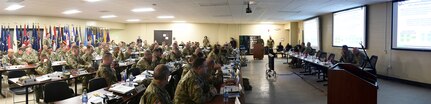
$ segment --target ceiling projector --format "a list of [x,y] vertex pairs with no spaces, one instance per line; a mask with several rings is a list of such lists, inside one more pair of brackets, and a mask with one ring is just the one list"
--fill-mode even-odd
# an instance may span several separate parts
[[252,13],[252,11],[250,7],[250,3],[247,3],[246,13]]

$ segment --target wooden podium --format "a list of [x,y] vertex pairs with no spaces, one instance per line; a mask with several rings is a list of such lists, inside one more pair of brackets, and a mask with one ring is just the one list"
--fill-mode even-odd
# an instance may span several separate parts
[[264,56],[264,48],[262,44],[254,44],[253,49],[253,58],[255,59],[262,60]]
[[329,70],[328,75],[328,100],[327,98],[328,104],[377,104],[377,80],[376,76],[372,75],[372,74],[362,70],[356,66],[355,66],[351,64],[337,64],[335,68]]

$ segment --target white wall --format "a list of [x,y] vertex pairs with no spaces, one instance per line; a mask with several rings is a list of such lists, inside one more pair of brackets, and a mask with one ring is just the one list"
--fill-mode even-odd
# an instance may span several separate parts
[[284,39],[283,45],[288,42],[288,34],[283,25],[254,24],[216,24],[194,23],[144,23],[142,24],[127,24],[125,31],[124,29],[126,35],[118,38],[118,40],[122,40],[126,42],[136,41],[137,37],[140,36],[144,40],[146,40],[151,43],[154,39],[154,30],[173,30],[173,37],[175,37],[178,42],[185,41],[183,42],[190,41],[195,41],[202,42],[204,36],[208,36],[210,40],[211,44],[213,44],[217,42],[222,43],[228,42],[231,36],[238,40],[239,35],[261,35],[264,40],[268,39],[270,34],[277,44],[279,42]]
[[[431,69],[431,64],[428,63],[431,61],[431,52],[408,51],[396,50],[391,50],[391,19],[392,5],[390,1],[386,3],[373,4],[368,7],[369,14],[368,12],[368,47],[367,51],[369,54],[376,55],[379,57],[377,65],[377,73],[381,75],[389,76],[398,78],[425,83],[431,83],[431,75],[430,77]],[[341,49],[339,48],[332,47],[332,14],[324,14],[326,15],[321,15],[322,19],[322,41],[323,50],[327,52],[335,53],[338,59],[340,57],[340,53]]]

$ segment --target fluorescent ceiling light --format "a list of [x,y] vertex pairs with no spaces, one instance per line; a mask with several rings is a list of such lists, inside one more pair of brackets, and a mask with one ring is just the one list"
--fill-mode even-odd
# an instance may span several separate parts
[[151,8],[135,8],[137,9],[133,9],[130,11],[137,12],[148,12],[155,11],[155,9]]
[[72,10],[68,10],[63,12],[63,14],[74,14],[82,12],[81,11],[74,9]]
[[89,2],[93,2],[102,1],[100,0],[84,0],[83,1]]
[[161,19],[165,19],[176,18],[173,16],[159,16],[157,18]]
[[261,22],[261,24],[273,24],[275,22]]
[[185,23],[187,21],[174,21],[172,22],[181,23]]
[[129,22],[137,22],[141,20],[139,19],[129,19],[125,21]]
[[101,18],[114,18],[118,16],[115,15],[105,15],[103,16],[99,17]]
[[23,7],[24,7],[24,6],[17,4],[13,4],[15,5],[11,5],[8,7],[4,9],[10,11],[11,11],[19,9]]

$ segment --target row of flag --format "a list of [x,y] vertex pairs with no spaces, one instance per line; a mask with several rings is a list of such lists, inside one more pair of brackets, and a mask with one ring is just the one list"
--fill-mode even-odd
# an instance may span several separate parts
[[85,45],[92,44],[90,45],[96,46],[102,42],[109,42],[110,40],[109,33],[109,29],[106,29],[98,27],[86,27],[84,31],[82,31],[80,26],[52,26],[48,26],[40,27],[38,24],[37,26],[33,24],[32,26],[24,24],[25,25],[17,25],[14,27],[4,26],[2,25],[0,30],[1,34],[0,39],[0,50],[4,52],[9,49],[13,49],[15,45],[18,47],[22,47],[23,45],[27,46],[31,45],[32,48],[40,51],[43,45],[47,45],[51,47],[55,50],[61,46],[59,45],[64,43],[68,48],[74,43],[79,46],[81,42]]

